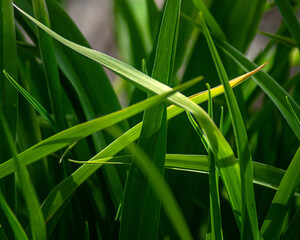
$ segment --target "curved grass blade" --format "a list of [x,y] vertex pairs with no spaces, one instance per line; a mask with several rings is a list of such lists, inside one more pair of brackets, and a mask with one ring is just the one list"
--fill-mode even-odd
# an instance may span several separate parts
[[0,118],[3,128],[8,140],[10,148],[14,157],[13,161],[16,166],[18,175],[20,180],[20,184],[29,214],[30,224],[32,234],[32,238],[36,240],[37,239],[46,240],[47,238],[46,227],[45,222],[38,200],[36,193],[34,191],[34,187],[30,181],[28,173],[25,167],[22,165],[20,160],[17,155],[14,143],[14,141],[5,118],[2,109],[0,111]]
[[298,117],[300,115],[297,116],[290,102],[288,97],[286,95],[286,100],[291,112],[292,112],[293,116],[295,120],[298,125],[299,130],[300,132],[300,121]]
[[242,190],[242,215],[241,238],[243,239],[247,238],[252,239],[259,239],[259,234],[255,200],[254,193],[253,183],[252,160],[246,131],[240,111],[235,97],[232,88],[230,88],[228,77],[219,55],[214,44],[207,27],[204,18],[201,18],[201,22],[204,33],[220,79],[224,87],[226,100],[233,125],[238,153],[240,161],[241,180]]
[[288,28],[296,43],[299,49],[300,47],[300,25],[298,21],[297,17],[289,1],[281,0],[275,0],[275,2],[277,6],[280,11],[283,18]]
[[[52,38],[47,34],[39,29],[37,29],[38,40],[41,58],[42,61],[49,93],[49,97],[54,117],[60,129],[64,129],[66,124],[64,112],[63,107],[62,90],[59,77],[57,66],[56,59],[53,42]],[[45,1],[37,0],[32,0],[33,9],[34,15],[38,20],[48,27],[50,27],[50,22],[48,14],[47,6]]]
[[294,40],[295,39],[293,39],[289,37],[283,36],[276,34],[274,34],[262,31],[258,31],[258,33],[259,33],[270,38],[275,40],[288,46],[296,47],[297,46]]
[[261,229],[261,234],[263,238],[267,240],[270,239],[279,239],[284,221],[286,215],[290,207],[291,201],[293,197],[300,182],[300,147],[299,147],[286,172],[280,184],[270,207],[267,215]]
[[56,123],[51,116],[39,102],[33,97],[20,85],[4,70],[3,72],[6,77],[9,81],[26,99],[39,113],[49,124],[54,130],[56,132],[58,132],[57,124]]
[[[14,233],[16,239],[24,240],[28,240],[28,237],[27,237],[25,232],[18,220],[11,209],[10,208],[0,190],[0,206],[2,209],[7,218],[8,221]],[[1,236],[0,234],[0,239],[2,239]]]
[[[300,107],[286,91],[269,75],[261,70],[254,78],[257,83],[262,89],[270,98],[281,112],[283,116],[287,121],[290,126],[299,140],[300,138],[300,132],[291,112],[290,111],[286,101],[285,96],[287,96],[295,112],[299,117],[300,113]],[[240,52],[228,43],[220,41],[218,43],[222,50],[229,56],[239,65],[245,70],[248,71],[257,67],[257,65],[249,60]]]

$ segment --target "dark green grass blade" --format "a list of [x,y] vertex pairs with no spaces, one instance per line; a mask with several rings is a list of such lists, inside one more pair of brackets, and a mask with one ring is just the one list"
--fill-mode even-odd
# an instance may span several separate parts
[[[156,239],[157,237],[160,215],[160,200],[148,184],[148,180],[144,178],[135,162],[131,166],[127,180],[125,189],[120,230],[120,239]],[[172,72],[175,59],[177,32],[180,8],[181,1],[167,1],[161,26],[157,45],[154,66],[152,72],[152,77],[166,84],[168,84],[172,76]],[[164,161],[166,149],[166,107],[164,103],[144,111],[143,124],[139,140],[138,145],[150,158],[154,166],[157,167],[158,172],[163,176],[164,172]]]
[[276,193],[268,212],[268,213],[264,222],[261,229],[261,234],[263,238],[267,240],[270,239],[279,239],[284,221],[286,215],[290,207],[291,201],[295,193],[300,181],[300,149],[299,147],[283,178]]
[[[209,163],[207,155],[200,155],[178,154],[166,154],[166,158],[165,167],[170,169],[184,171],[189,171],[208,174],[209,172]],[[263,186],[267,188],[273,189],[277,190],[284,175],[286,171],[275,167],[257,162],[253,162],[253,172],[254,174],[253,179],[253,183]],[[86,165],[96,165],[94,169],[98,169],[97,165],[108,164],[132,164],[132,156],[128,155],[111,157],[101,157],[102,154],[98,155],[98,154],[88,161],[69,160],[72,162],[80,164],[87,164],[84,166],[89,167]],[[298,186],[295,196],[300,197],[300,186]]]
[[[288,96],[290,102],[295,112],[299,117],[300,113],[300,107],[280,85],[269,75],[262,71],[253,78],[262,89],[270,98],[281,112],[283,116],[287,121],[290,126],[299,140],[300,138],[300,132],[296,123],[290,111],[286,101],[285,96]],[[256,67],[256,64],[247,59],[245,56],[229,44],[225,42],[219,42],[221,49],[240,65],[244,70],[248,71]]]
[[218,74],[223,85],[225,90],[225,94],[226,100],[233,125],[237,147],[239,159],[240,159],[241,179],[242,189],[242,215],[241,238],[244,239],[246,238],[251,239],[259,239],[259,234],[255,200],[254,193],[253,183],[252,160],[250,149],[248,143],[248,139],[246,131],[240,111],[232,89],[229,85],[229,82],[227,74],[220,58],[212,39],[205,23],[204,17],[201,22],[204,33],[206,38],[213,58],[215,63]]
[[297,46],[293,38],[288,37],[276,34],[269,33],[267,32],[259,31],[257,32],[272,39],[276,40],[276,41],[284,44],[290,46],[295,47]]
[[33,97],[20,85],[4,70],[3,72],[6,77],[9,81],[26,99],[39,113],[50,125],[57,133],[58,131],[57,125],[56,123],[51,116],[39,102]]
[[8,239],[1,224],[0,225],[0,238],[4,240],[8,240]]
[[[2,209],[14,233],[15,238],[17,239],[24,240],[28,240],[28,238],[24,230],[16,217],[13,212],[8,205],[4,197],[0,191],[0,206]],[[1,236],[0,234],[0,239],[2,239]]]
[[289,1],[281,0],[275,0],[275,2],[280,11],[283,18],[288,28],[296,43],[299,49],[300,47],[300,26],[296,15]]
[[[165,211],[169,218],[174,228],[177,233],[179,238],[183,240],[187,240],[192,239],[191,234],[185,221],[182,213],[171,191],[165,182],[163,177],[160,172],[147,155],[137,146],[132,144],[127,147],[130,152],[134,155],[134,160],[138,167],[148,180],[157,198],[161,198],[161,201]],[[115,130],[117,132],[119,132],[116,128]],[[115,136],[121,135],[119,133]],[[150,232],[147,233],[152,235]],[[140,239],[145,239],[144,237]]]
[[[1,0],[0,3],[0,107],[7,119],[11,131],[14,139],[16,137],[17,117],[18,101],[18,97],[17,93],[8,81],[6,81],[4,74],[1,72],[5,69],[10,72],[15,79],[18,80],[18,70],[16,46],[15,29],[13,9],[12,4],[13,0]],[[15,176],[10,176],[10,177],[0,182],[0,188],[8,203],[14,211],[15,209]],[[0,148],[0,163],[4,162],[12,156],[11,154],[6,136],[2,127],[0,127],[0,137],[1,141]],[[4,229],[7,229],[6,221],[4,221],[2,211],[0,211],[0,221]],[[6,232],[8,238],[12,238],[10,232]]]
[[203,14],[206,20],[208,25],[211,29],[214,35],[220,39],[225,40],[226,38],[226,37],[223,31],[215,19],[211,14],[209,10],[208,10],[206,6],[203,2],[202,0],[193,0],[193,1],[195,5],[199,11],[203,12]]
[[43,240],[47,238],[45,222],[38,200],[37,196],[31,183],[29,178],[28,173],[24,166],[22,166],[21,162],[17,155],[15,147],[13,138],[11,134],[7,123],[2,110],[0,110],[0,118],[9,143],[9,146],[12,152],[14,157],[13,161],[16,166],[18,175],[20,182],[21,189],[23,193],[28,211],[30,222],[32,237],[34,239],[39,239]]
[[154,42],[157,35],[158,27],[159,29],[160,12],[158,9],[154,0],[147,0],[147,5],[148,17],[148,21],[150,32],[152,37],[152,41]]
[[[60,129],[65,129],[65,120],[63,104],[62,95],[62,90],[59,77],[57,66],[56,59],[53,42],[52,38],[47,34],[43,30],[37,29],[38,40],[41,58],[43,64],[43,68],[45,73],[51,105],[52,110],[54,114],[54,117]],[[45,1],[36,0],[32,0],[33,9],[35,17],[46,26],[50,27],[50,22],[48,14],[47,6]]]
[[294,118],[296,123],[297,123],[299,130],[300,132],[300,125],[299,114],[298,117],[294,110],[290,102],[288,97],[286,95],[286,100],[292,114]]
[[298,236],[300,236],[300,208],[299,205],[291,221],[288,226],[287,230],[286,231],[282,237],[282,239],[286,240],[290,240],[297,239]]

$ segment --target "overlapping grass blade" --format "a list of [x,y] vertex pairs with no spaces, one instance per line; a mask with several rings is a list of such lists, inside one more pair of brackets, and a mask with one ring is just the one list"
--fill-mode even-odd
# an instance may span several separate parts
[[286,172],[281,182],[273,200],[261,229],[261,234],[263,238],[267,240],[270,239],[279,239],[284,221],[286,215],[290,207],[291,201],[293,197],[300,182],[300,147],[299,147]]
[[[8,205],[4,197],[0,191],[0,206],[2,209],[14,233],[16,239],[24,240],[28,240],[28,238],[24,230],[16,217],[13,212]],[[0,238],[2,239],[1,236],[0,234]]]
[[[54,114],[54,117],[58,125],[59,129],[65,129],[65,120],[62,95],[62,90],[59,77],[57,66],[55,53],[54,49],[53,40],[49,35],[37,28],[37,32],[41,59],[43,63],[43,67],[48,87],[50,101],[52,110]],[[35,18],[37,19],[45,25],[50,27],[50,22],[48,14],[47,6],[45,1],[36,0],[32,0],[33,9]]]
[[[42,205],[42,209],[44,213],[46,219],[50,219],[68,198],[70,198],[76,189],[97,170],[101,166],[93,167],[85,165],[81,167],[70,176],[54,188]],[[140,134],[142,123],[140,123],[135,126],[129,130],[116,140],[109,145],[94,157],[90,160],[103,157],[104,158],[113,156],[123,149],[128,145],[137,139]],[[170,119],[185,111],[181,108],[173,105],[168,108],[167,115],[168,119]],[[207,100],[208,95],[207,91],[193,96],[190,98],[198,104]],[[249,77],[260,69],[256,69],[258,70],[246,74],[231,81],[231,86],[234,87],[235,85]],[[223,86],[220,86],[212,89],[211,93],[213,97],[217,96],[223,92]],[[62,191],[64,192],[64,197],[59,193]],[[9,168],[13,171],[13,165]],[[0,170],[0,177],[1,175],[1,168]]]
[[289,1],[281,0],[275,0],[275,2],[280,11],[283,18],[288,28],[296,43],[299,49],[300,47],[300,26],[296,15]]
[[[170,169],[184,171],[188,171],[209,174],[209,163],[207,155],[200,155],[178,154],[166,154],[165,163],[165,167]],[[286,171],[275,167],[257,162],[253,162],[253,183],[263,186],[267,188],[273,189],[277,190],[282,179]],[[80,164],[92,165],[96,165],[95,168],[98,169],[97,165],[108,164],[132,164],[132,155],[128,155],[109,157],[102,157],[98,154],[88,161],[84,161],[74,160],[69,159],[69,161]],[[300,197],[300,186],[298,186],[295,196]]]
[[9,128],[2,110],[0,110],[0,119],[8,140],[10,148],[14,157],[13,161],[16,166],[19,179],[20,179],[20,184],[26,204],[28,211],[32,236],[33,239],[38,240],[36,239],[46,240],[47,238],[45,222],[38,200],[37,196],[34,190],[34,188],[30,181],[26,168],[21,164],[20,160],[17,155],[15,146],[13,138],[10,132]]
[[[290,126],[299,140],[300,138],[300,132],[296,123],[290,111],[286,101],[285,96],[287,96],[296,114],[300,116],[300,108],[298,104],[291,97],[272,77],[265,72],[261,71],[253,78],[262,89],[270,98],[281,112],[283,116],[287,121]],[[244,70],[248,71],[257,67],[256,64],[247,59],[244,55],[228,43],[219,41],[218,43],[221,47],[221,49],[241,66]]]
[[287,229],[282,237],[282,239],[289,240],[297,239],[297,238],[300,234],[300,208],[298,207],[295,214],[294,215],[292,219],[287,228]]
[[6,77],[13,86],[23,95],[26,99],[39,113],[49,124],[55,131],[56,132],[58,132],[57,124],[56,123],[51,116],[39,102],[32,96],[20,85],[4,70],[3,72]]
[[249,147],[247,134],[239,108],[233,92],[232,88],[230,88],[228,77],[219,55],[214,44],[207,27],[204,19],[202,16],[201,20],[201,24],[217,70],[220,80],[224,87],[226,100],[233,125],[235,136],[238,154],[240,161],[241,178],[242,192],[242,215],[241,238],[259,239],[259,234],[255,200],[254,193],[253,183],[252,160],[250,149]]
[[[138,166],[133,162],[128,175],[125,189],[124,196],[120,229],[120,239],[133,239],[137,238],[144,239],[146,238],[153,239],[157,238],[160,214],[160,198],[153,191],[152,186],[150,187],[146,178],[141,173]],[[167,1],[165,7],[163,19],[161,24],[152,73],[153,78],[168,85],[172,78],[177,44],[177,38],[181,1],[178,0],[174,1]],[[166,129],[167,131],[166,106],[164,102],[152,108],[145,110],[143,118],[143,124],[139,140],[138,145],[149,157],[154,165],[162,176],[164,175],[164,163],[166,148]]]

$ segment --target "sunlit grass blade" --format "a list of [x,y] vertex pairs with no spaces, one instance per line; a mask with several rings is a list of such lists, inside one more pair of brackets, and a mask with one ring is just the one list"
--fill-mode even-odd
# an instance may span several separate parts
[[242,190],[242,215],[241,238],[243,239],[247,237],[254,239],[259,239],[259,234],[257,217],[255,200],[254,193],[253,183],[252,160],[251,154],[248,142],[248,138],[241,114],[235,97],[232,88],[230,87],[228,77],[219,55],[214,44],[207,27],[204,19],[202,16],[201,21],[202,27],[205,36],[219,76],[220,80],[224,87],[226,100],[233,125],[235,136],[238,154],[240,161],[241,180]]
[[275,0],[275,2],[277,6],[280,11],[283,18],[288,28],[296,43],[298,47],[299,49],[300,47],[300,28],[299,21],[297,18],[296,14],[295,14],[290,2],[289,1],[281,0]]
[[[42,141],[23,152],[18,155],[18,157],[22,162],[23,166],[33,163],[42,158],[64,147],[93,133],[101,130],[107,127],[111,126],[140,112],[153,105],[165,100],[166,97],[170,95],[179,90],[183,90],[193,85],[202,79],[196,78],[196,79],[181,85],[161,95],[155,96],[131,106],[127,108],[84,123],[78,125],[58,133]],[[0,179],[17,170],[16,169],[13,159],[11,159],[0,165]]]
[[281,182],[273,200],[261,229],[261,234],[263,238],[267,240],[270,239],[278,239],[280,236],[285,217],[290,207],[291,201],[295,193],[300,181],[300,149],[299,147],[287,170]]
[[[272,77],[265,72],[261,71],[253,78],[262,89],[270,98],[281,112],[283,116],[287,121],[290,126],[299,140],[300,138],[300,132],[296,123],[290,111],[286,101],[285,96],[288,96],[290,102],[296,114],[300,116],[300,109],[299,105],[291,97]],[[239,65],[245,70],[248,71],[257,67],[257,65],[249,60],[248,58],[228,43],[219,41],[218,43],[223,51],[233,59]]]
[[47,238],[46,227],[44,218],[39,204],[38,199],[33,186],[31,182],[26,168],[22,165],[20,160],[17,155],[15,146],[14,141],[2,110],[0,110],[0,119],[8,140],[10,148],[14,157],[13,161],[16,166],[21,188],[26,204],[28,211],[32,236],[33,239],[37,239],[46,240]]
[[[11,209],[8,205],[0,190],[0,206],[2,209],[14,233],[16,239],[24,240],[28,240],[28,238],[24,230],[19,222]],[[0,239],[2,239],[1,236],[0,234]]]
[[57,124],[56,123],[51,116],[41,104],[32,96],[20,85],[4,70],[3,72],[6,77],[9,81],[26,99],[39,113],[50,125],[55,131],[56,132],[58,132]]
[[[143,239],[147,238],[152,239],[157,238],[160,215],[161,201],[159,197],[153,192],[152,186],[150,187],[148,183],[148,179],[144,178],[134,160],[130,168],[126,183],[122,210],[122,214],[119,239],[134,239],[138,238]],[[173,70],[177,45],[177,38],[181,0],[172,1],[168,0],[166,3],[156,48],[154,64],[152,72],[152,77],[163,83],[168,85],[173,75]],[[143,118],[143,124],[138,142],[138,146],[147,154],[158,171],[163,177],[164,173],[164,165],[166,149],[167,119],[165,102],[145,110]]]
[[259,33],[270,38],[275,40],[281,43],[285,44],[289,46],[295,47],[297,46],[293,38],[288,37],[279,35],[278,34],[274,34],[262,31],[258,31],[258,33]]
[[[43,214],[44,212],[45,219],[50,219],[55,213],[63,204],[85,180],[93,174],[100,166],[96,168],[86,165],[84,165],[74,172],[71,176],[67,178],[53,189],[44,202],[42,206]],[[142,122],[128,131],[119,138],[104,149],[98,154],[94,157],[108,157],[114,155],[123,149],[129,144],[137,139],[141,130]],[[167,116],[169,120],[170,119],[185,111],[181,108],[173,105],[168,108],[168,112]],[[6,168],[0,168],[0,179],[10,173],[15,171],[15,167],[12,163],[8,163]],[[251,72],[253,73],[248,73],[231,81],[231,86],[233,87],[237,85],[255,73],[255,71]],[[207,100],[207,91],[195,95],[191,97],[198,104]],[[212,96],[216,96],[223,93],[223,86],[219,86],[211,90]],[[23,160],[23,164],[27,165],[39,159],[32,161],[31,157]],[[62,191],[65,192],[63,196],[59,193]],[[73,184],[75,181],[75,185]]]

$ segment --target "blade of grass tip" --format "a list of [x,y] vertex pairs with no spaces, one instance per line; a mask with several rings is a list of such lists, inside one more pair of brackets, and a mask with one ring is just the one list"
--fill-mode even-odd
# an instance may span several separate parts
[[[2,0],[0,3],[0,90],[0,107],[3,111],[7,119],[11,131],[14,138],[16,137],[17,123],[18,99],[18,95],[14,88],[5,80],[5,76],[2,74],[3,68],[10,72],[15,79],[18,80],[18,70],[17,57],[16,42],[14,18],[12,0]],[[15,195],[15,176],[11,176],[0,182],[0,188],[7,201],[14,211],[15,207],[16,202]],[[5,134],[1,126],[0,128],[0,137],[1,141],[0,148],[0,163],[1,163],[12,157]],[[7,226],[4,218],[3,220],[4,215],[1,210],[0,216],[0,220],[5,230]],[[8,238],[13,238],[8,231]]]
[[37,196],[31,183],[29,178],[28,173],[25,168],[22,166],[20,161],[17,156],[15,147],[14,142],[7,123],[2,110],[0,110],[0,118],[5,132],[9,143],[9,146],[13,154],[15,162],[17,169],[18,177],[19,175],[21,189],[23,193],[28,211],[29,215],[31,230],[33,239],[47,239],[46,228],[45,222],[38,200]]
[[86,221],[85,234],[85,240],[89,240],[90,239],[89,226],[88,221]]
[[41,104],[32,96],[20,85],[4,70],[3,71],[3,72],[6,77],[9,81],[25,98],[37,111],[49,124],[53,129],[56,132],[58,132],[57,124],[56,123],[51,116]]
[[[39,43],[40,53],[43,64],[46,80],[48,86],[49,96],[51,104],[52,112],[54,113],[54,117],[60,129],[64,129],[66,125],[65,117],[63,107],[62,90],[59,77],[54,47],[52,38],[48,34],[41,30],[37,28],[38,41]],[[33,9],[35,17],[42,23],[46,26],[50,28],[50,22],[47,8],[45,0],[32,0]]]
[[281,0],[275,0],[275,2],[288,28],[296,43],[298,47],[299,49],[300,47],[300,25],[298,21],[297,17],[289,1]]
[[[0,190],[0,206],[2,209],[10,225],[12,230],[14,233],[16,239],[24,240],[28,240],[28,237],[27,237],[25,232],[18,220],[9,206],[6,201]],[[0,234],[0,239],[2,239],[1,236]]]
[[207,27],[203,16],[201,16],[201,22],[202,28],[213,58],[220,80],[224,87],[226,101],[228,105],[230,115],[232,120],[236,142],[237,146],[238,154],[240,161],[241,183],[242,187],[242,215],[241,238],[243,239],[247,238],[252,239],[259,239],[259,235],[258,222],[257,217],[253,183],[253,174],[252,159],[248,142],[247,134],[239,108],[235,97],[232,88],[230,87],[228,77],[219,55],[214,44]]
[[[285,96],[288,96],[290,102],[296,114],[300,116],[300,108],[298,104],[293,99],[272,77],[263,71],[258,72],[253,78],[256,82],[262,89],[270,98],[281,112],[284,118],[285,118],[298,139],[300,139],[300,132],[291,112],[290,111],[286,101]],[[245,70],[248,71],[257,67],[257,65],[251,61],[247,59],[248,58],[228,43],[222,41],[218,41],[218,44],[225,53],[229,56],[239,65]]]
[[[143,150],[133,143],[128,146],[128,149],[134,157],[133,159],[142,173],[146,178],[149,182],[152,188],[155,195],[160,199],[165,211],[169,218],[172,224],[180,239],[186,240],[193,239],[186,222],[180,209],[170,189],[164,180],[160,172]],[[116,136],[120,136],[120,131],[116,126],[111,133]]]
[[1,224],[0,225],[0,239],[7,240],[8,240],[8,239]]
[[289,37],[283,36],[276,34],[274,34],[262,31],[258,31],[258,33],[268,37],[275,40],[288,46],[295,47],[297,46],[294,40],[295,39],[293,39]]
[[270,207],[267,215],[264,221],[260,232],[263,238],[267,240],[272,239],[279,239],[286,214],[287,214],[290,207],[291,201],[295,193],[300,181],[300,147],[299,147],[286,172],[273,199],[272,203]]
[[[134,239],[138,238],[143,239],[147,238],[152,239],[157,238],[160,215],[161,203],[160,199],[149,185],[147,180],[141,173],[138,167],[134,161],[131,167],[127,178],[122,209],[122,216],[120,226],[120,239]],[[156,79],[161,82],[168,85],[172,78],[175,59],[175,54],[177,45],[177,38],[181,0],[172,1],[168,0],[165,7],[157,44],[153,69],[152,72],[152,78]],[[148,155],[162,176],[164,175],[164,167],[166,148],[166,135],[167,127],[166,104],[162,103],[146,110],[143,117],[143,124],[138,142],[138,146]]]

